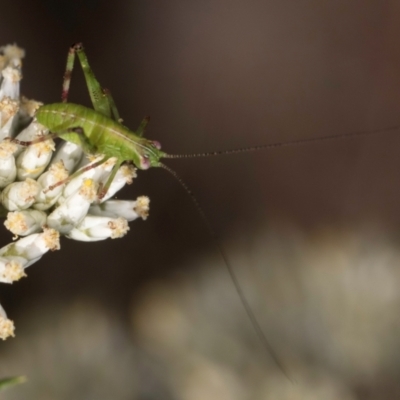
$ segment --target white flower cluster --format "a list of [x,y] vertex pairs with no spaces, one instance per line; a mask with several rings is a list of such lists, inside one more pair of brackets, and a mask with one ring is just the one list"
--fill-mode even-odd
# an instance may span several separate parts
[[[136,169],[131,165],[121,166],[105,197],[98,201],[98,188],[104,185],[117,159],[111,159],[95,168],[89,169],[69,181],[68,176],[73,172],[88,163],[97,161],[99,158],[87,160],[81,148],[71,143],[63,142],[56,151],[53,139],[45,137],[50,133],[34,119],[34,114],[41,104],[35,101],[20,97],[21,60],[24,56],[24,51],[15,45],[8,45],[0,48],[0,211],[2,216],[6,217],[5,227],[13,233],[15,241],[0,249],[0,282],[11,283],[25,276],[25,269],[37,261],[49,250],[56,250],[60,249],[59,238],[60,234],[76,240],[85,241],[96,241],[124,236],[129,229],[128,222],[139,218],[146,219],[149,211],[149,199],[143,196],[134,201],[108,200],[126,184],[130,184],[136,176]],[[14,335],[14,324],[7,317],[4,310],[0,305],[0,340]],[[35,141],[28,146],[23,146],[19,143]]]

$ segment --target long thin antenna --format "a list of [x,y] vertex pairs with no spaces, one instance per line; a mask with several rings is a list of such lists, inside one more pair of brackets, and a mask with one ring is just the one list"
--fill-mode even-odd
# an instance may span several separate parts
[[347,139],[362,136],[376,135],[382,133],[389,133],[400,129],[399,125],[379,129],[366,131],[361,131],[349,132],[337,135],[332,135],[316,138],[317,137],[312,138],[298,139],[290,141],[267,144],[228,150],[215,151],[199,153],[185,154],[168,154],[163,156],[163,158],[169,158],[173,159],[180,158],[193,158],[235,154],[247,152],[263,150],[282,147],[301,145],[317,142],[328,141],[339,139]]
[[191,189],[188,186],[176,172],[161,162],[159,166],[168,171],[180,184],[190,197],[205,225],[213,241],[223,260],[239,297],[247,315],[257,335],[265,348],[277,366],[289,381],[293,382],[272,346],[265,335],[243,291],[235,272],[234,271],[223,248],[220,243],[217,236],[204,211]]

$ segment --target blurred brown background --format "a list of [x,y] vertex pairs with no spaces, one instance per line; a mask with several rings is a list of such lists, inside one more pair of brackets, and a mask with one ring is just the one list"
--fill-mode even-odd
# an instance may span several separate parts
[[[209,0],[197,1],[41,1],[1,0],[0,35],[2,44],[15,42],[26,49],[22,94],[47,103],[59,101],[67,51],[72,42],[83,41],[97,79],[111,91],[126,125],[135,129],[146,114],[152,116],[147,136],[160,141],[169,153],[188,153],[225,149],[383,128],[400,123],[398,112],[400,96],[400,4],[395,1],[348,0],[262,1]],[[367,327],[360,329],[360,316],[388,292],[387,284],[397,282],[400,265],[397,259],[400,191],[398,184],[400,132],[388,134],[206,159],[178,160],[168,162],[194,191],[222,242],[268,335],[275,339],[276,348],[294,375],[298,363],[333,376],[346,387],[349,398],[392,398],[398,389],[398,343],[381,352],[379,345],[389,340],[383,334],[359,345],[360,365],[375,365],[366,372],[353,365],[337,338],[317,335],[312,315],[334,315],[323,327],[330,336],[343,312],[354,325],[344,341],[355,342],[372,327],[383,323],[378,317],[393,310],[385,332],[397,333],[397,291],[378,311],[369,313]],[[131,198],[144,194],[151,198],[151,214],[147,222],[133,222],[128,236],[121,240],[90,244],[62,240],[62,250],[47,256],[28,271],[30,277],[12,286],[2,285],[0,301],[17,325],[17,338],[0,346],[11,358],[10,347],[29,344],[28,311],[41,313],[39,304],[53,305],[45,312],[58,313],[83,298],[118,317],[122,326],[129,323],[158,281],[178,294],[187,283],[220,269],[220,279],[203,278],[215,287],[199,297],[212,309],[224,303],[223,290],[232,292],[231,328],[248,324],[223,265],[188,196],[164,170],[141,172],[137,181],[121,197]],[[79,66],[73,74],[70,101],[90,105]],[[368,289],[378,287],[377,298],[364,294],[340,305],[336,303],[358,292],[360,279],[366,279]],[[114,398],[193,398],[170,390],[168,394],[128,395]],[[377,354],[385,353],[383,366],[377,361],[360,361],[374,342]],[[264,352],[253,332],[246,326],[245,342],[257,353]],[[343,353],[340,367],[328,357],[317,357],[326,352]],[[219,328],[210,311],[209,328],[218,337]],[[334,308],[324,309],[328,289],[332,292]],[[270,365],[271,372],[257,370],[261,380],[278,372]],[[390,279],[381,281],[382,262],[389,270]],[[1,240],[6,245],[12,238],[4,229]],[[254,395],[248,398],[276,398],[277,394]],[[134,337],[140,329],[133,323],[129,330]],[[347,381],[348,370],[362,371]],[[342,278],[356,268],[357,278]],[[306,286],[312,281],[322,297]],[[271,298],[271,289],[277,290],[276,298]],[[193,303],[193,310],[206,306]],[[251,351],[245,365],[251,365]],[[306,332],[298,332],[300,323]],[[177,277],[185,275],[184,284]]]

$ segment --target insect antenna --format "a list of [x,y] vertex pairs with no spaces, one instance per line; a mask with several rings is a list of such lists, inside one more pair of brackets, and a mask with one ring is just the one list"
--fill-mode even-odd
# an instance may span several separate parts
[[372,130],[357,131],[349,132],[337,135],[332,135],[320,137],[298,139],[284,142],[280,142],[262,145],[253,146],[236,149],[215,151],[189,154],[168,154],[163,156],[163,158],[169,158],[173,159],[182,158],[194,158],[215,156],[236,154],[282,147],[294,146],[340,139],[346,139],[374,135],[384,133],[390,133],[400,129],[399,125],[384,128]]
[[160,163],[159,166],[169,172],[180,184],[190,197],[210,235],[215,246],[224,262],[224,263],[247,315],[257,335],[268,353],[276,365],[289,381],[293,382],[286,369],[280,360],[276,352],[264,333],[247,299],[239,282],[238,278],[229,261],[225,251],[219,241],[218,237],[202,207],[192,191],[189,187],[176,172],[164,164]]

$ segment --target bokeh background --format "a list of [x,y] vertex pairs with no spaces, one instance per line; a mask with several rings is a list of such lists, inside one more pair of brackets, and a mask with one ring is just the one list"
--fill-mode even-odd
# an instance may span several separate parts
[[[151,214],[146,222],[132,222],[130,234],[120,240],[89,244],[63,240],[61,251],[48,255],[28,270],[29,277],[11,286],[1,285],[0,301],[17,325],[16,338],[0,344],[0,375],[27,374],[29,382],[4,394],[9,399],[349,399],[393,399],[400,395],[400,283],[399,214],[400,194],[398,182],[400,137],[398,132],[208,159],[172,160],[168,163],[194,191],[222,244],[264,331],[291,380],[287,379],[259,342],[245,314],[222,261],[190,199],[175,180],[163,170],[145,171],[120,197],[150,196]],[[0,35],[2,44],[15,42],[26,50],[22,93],[45,103],[59,102],[68,46],[82,40],[93,69],[101,83],[111,91],[126,125],[135,129],[146,114],[152,116],[147,136],[160,141],[169,153],[192,153],[379,129],[399,124],[400,76],[400,5],[398,1],[348,0],[282,0],[124,1],[80,0],[39,1],[1,0]],[[70,101],[90,105],[82,74],[77,64],[71,87]],[[0,240],[5,246],[12,238],[4,228]]]

